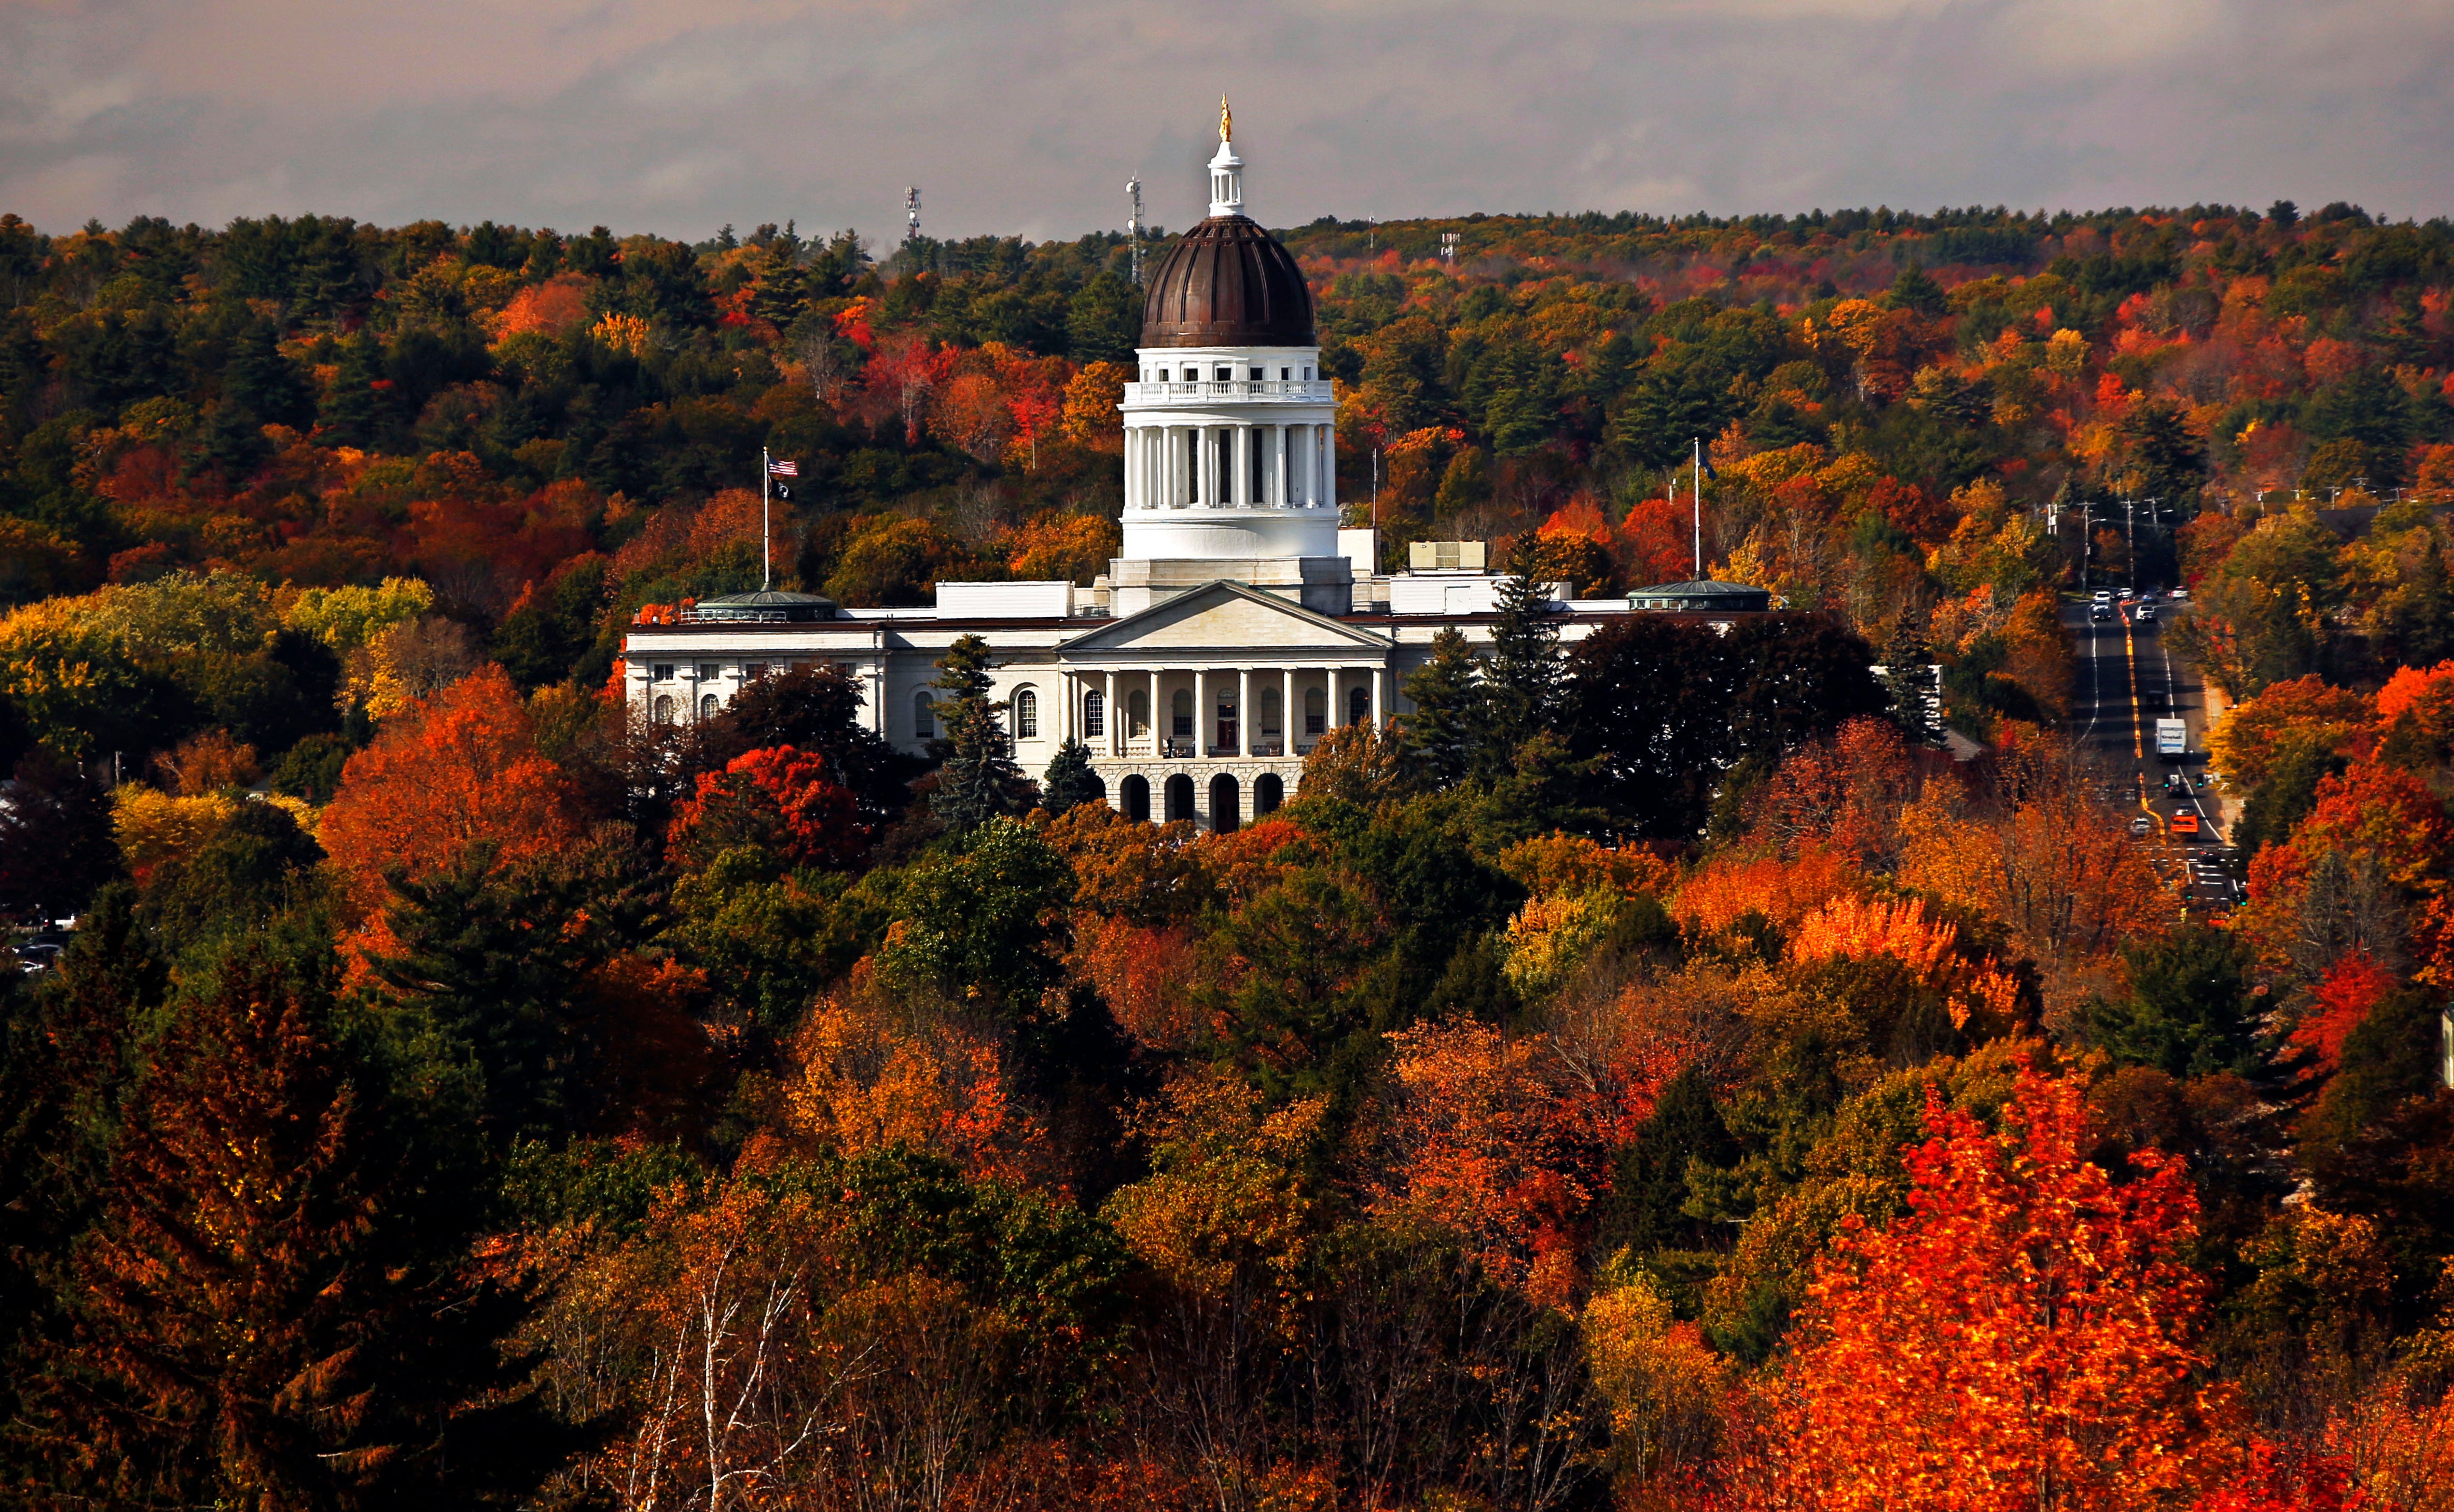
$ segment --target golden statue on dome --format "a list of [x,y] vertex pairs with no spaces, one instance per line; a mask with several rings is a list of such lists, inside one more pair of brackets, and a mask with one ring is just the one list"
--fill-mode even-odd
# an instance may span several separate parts
[[1223,143],[1232,140],[1232,115],[1227,97],[1222,93],[1219,131],[1219,138]]

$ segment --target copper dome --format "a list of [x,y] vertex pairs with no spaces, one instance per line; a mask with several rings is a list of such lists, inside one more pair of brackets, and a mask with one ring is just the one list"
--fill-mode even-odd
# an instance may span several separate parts
[[1139,346],[1146,348],[1229,346],[1309,347],[1315,344],[1313,303],[1306,282],[1293,256],[1258,224],[1242,215],[1213,215],[1183,234],[1149,277]]

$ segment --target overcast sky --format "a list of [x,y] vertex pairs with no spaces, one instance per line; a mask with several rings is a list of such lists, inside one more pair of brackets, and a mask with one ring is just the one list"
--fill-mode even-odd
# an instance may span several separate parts
[[2395,218],[2454,212],[2454,0],[0,0],[0,206],[54,232],[146,212],[215,225],[234,216],[320,211],[390,224],[422,217],[653,232],[694,239],[771,219],[894,238],[905,184],[921,185],[927,232],[1065,237],[1123,224],[1125,179],[1140,175],[1153,219],[1177,229],[1200,216],[1218,93],[1233,95],[1252,212],[1267,222],[1516,211],[1791,212],[1861,204],[2046,207],[2352,200]]

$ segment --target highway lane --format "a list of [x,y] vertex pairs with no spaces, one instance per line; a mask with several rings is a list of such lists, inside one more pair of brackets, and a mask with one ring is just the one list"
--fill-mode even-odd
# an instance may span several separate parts
[[[2163,619],[2178,607],[2168,600],[2154,600],[2155,617],[2142,620],[2139,602],[2118,600],[2108,620],[2096,621],[2084,600],[2065,603],[2062,617],[2073,633],[2079,656],[2073,724],[2110,777],[2108,796],[2145,816],[2174,841],[2165,862],[2182,887],[2193,914],[2222,914],[2239,901],[2238,867],[2204,770],[2204,690],[2188,663],[2175,659],[2162,639]],[[2180,761],[2161,761],[2155,752],[2154,721],[2171,717],[2183,718],[2188,731],[2187,755]],[[2198,835],[2171,834],[2173,817],[2181,814],[2192,815],[2200,825]]]

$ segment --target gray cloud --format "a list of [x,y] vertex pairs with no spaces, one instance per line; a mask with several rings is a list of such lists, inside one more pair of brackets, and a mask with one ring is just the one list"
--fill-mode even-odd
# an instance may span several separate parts
[[0,203],[50,230],[149,212],[202,221],[313,210],[384,221],[492,218],[694,235],[773,218],[895,235],[904,184],[921,184],[929,231],[1067,236],[1122,223],[1124,179],[1142,176],[1156,218],[1177,227],[1198,216],[1216,95],[1234,94],[1254,208],[1269,221],[1519,210],[1786,211],[1857,204],[2062,207],[2352,198],[2382,213],[2427,217],[2454,210],[2454,13],[2442,0],[21,0],[0,11]]

